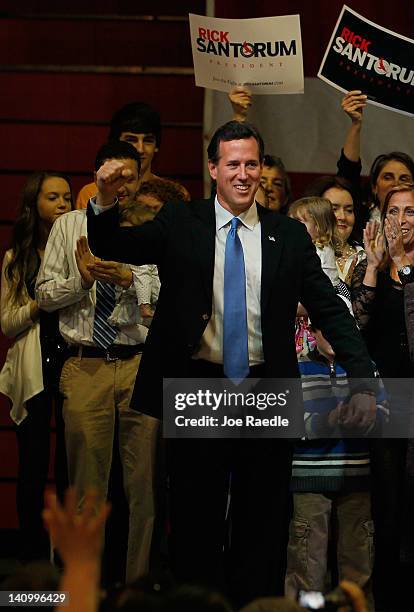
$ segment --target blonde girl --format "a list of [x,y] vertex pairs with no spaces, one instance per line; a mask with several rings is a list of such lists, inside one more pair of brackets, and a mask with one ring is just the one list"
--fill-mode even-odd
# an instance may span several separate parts
[[334,287],[338,286],[340,281],[336,265],[334,244],[337,240],[336,235],[336,228],[337,224],[331,202],[325,198],[312,196],[299,199],[291,204],[289,211],[289,216],[298,220],[305,225],[320,258],[323,271],[328,275]]

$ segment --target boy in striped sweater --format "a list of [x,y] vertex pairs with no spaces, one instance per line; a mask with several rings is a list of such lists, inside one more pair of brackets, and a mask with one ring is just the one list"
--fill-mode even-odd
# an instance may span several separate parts
[[371,581],[373,562],[373,523],[371,517],[370,494],[370,459],[367,439],[351,438],[341,438],[341,421],[346,413],[346,402],[350,392],[346,373],[334,360],[334,352],[319,330],[313,332],[317,348],[299,359],[304,399],[306,440],[299,442],[295,447],[293,459],[291,488],[294,501],[294,511],[290,529],[285,587],[287,596],[295,598],[299,589],[326,591],[328,540],[331,534],[336,544],[338,578],[354,581],[365,591],[369,604],[373,608]]

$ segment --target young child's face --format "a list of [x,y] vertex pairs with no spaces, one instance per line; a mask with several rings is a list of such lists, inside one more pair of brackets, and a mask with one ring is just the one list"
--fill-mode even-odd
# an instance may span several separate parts
[[300,211],[299,213],[298,211],[296,218],[305,225],[309,235],[311,236],[312,240],[317,240],[318,236],[317,229],[316,225],[314,221],[306,212],[307,211]]

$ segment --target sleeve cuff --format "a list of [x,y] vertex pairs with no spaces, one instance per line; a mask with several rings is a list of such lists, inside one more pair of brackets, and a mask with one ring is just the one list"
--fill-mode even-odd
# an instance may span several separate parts
[[364,290],[375,292],[377,288],[376,286],[374,287],[369,286],[364,284],[363,282],[361,285],[361,288],[366,289]]
[[95,215],[98,215],[104,212],[113,208],[118,203],[118,199],[116,197],[115,199],[111,205],[105,206],[98,205],[96,202],[96,196],[90,198],[89,202],[92,209]]

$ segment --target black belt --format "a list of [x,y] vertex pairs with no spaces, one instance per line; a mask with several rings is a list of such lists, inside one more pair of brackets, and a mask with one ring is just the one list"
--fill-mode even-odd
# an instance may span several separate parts
[[144,344],[139,344],[137,345],[112,345],[106,349],[96,347],[80,345],[73,345],[69,346],[68,351],[69,356],[75,356],[83,358],[99,358],[104,359],[107,361],[113,361],[117,360],[128,359],[143,351]]

